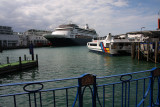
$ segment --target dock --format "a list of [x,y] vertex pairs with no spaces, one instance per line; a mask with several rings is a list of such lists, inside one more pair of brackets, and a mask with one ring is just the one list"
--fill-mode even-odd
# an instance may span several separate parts
[[157,31],[149,31],[133,32],[129,32],[128,34],[141,34],[145,37],[149,39],[147,39],[143,42],[136,42],[132,43],[131,54],[132,59],[144,60],[149,61],[156,63],[160,63],[160,39],[159,34],[160,36],[160,30],[155,30]]
[[7,64],[0,64],[0,75],[7,74],[7,73],[20,72],[27,69],[38,67],[38,55],[36,55],[36,60],[26,60],[26,56],[24,56],[24,60],[23,61],[21,57],[19,57],[19,61],[11,63],[9,63],[9,59],[7,56]]

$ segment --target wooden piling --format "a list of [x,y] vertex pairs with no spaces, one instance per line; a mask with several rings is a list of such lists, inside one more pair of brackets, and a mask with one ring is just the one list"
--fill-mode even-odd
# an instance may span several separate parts
[[140,58],[140,43],[138,43],[138,61]]
[[132,43],[132,47],[131,52],[132,59],[136,58],[135,57],[135,43]]
[[7,57],[7,64],[9,64],[9,57]]
[[155,63],[157,63],[157,52],[158,46],[158,42],[156,40],[155,45]]
[[36,53],[36,64],[38,68],[38,55]]
[[0,52],[4,51],[3,50],[0,42]]
[[19,71],[23,70],[22,69],[22,66],[21,57],[19,57]]
[[147,61],[149,61],[149,43],[147,41]]

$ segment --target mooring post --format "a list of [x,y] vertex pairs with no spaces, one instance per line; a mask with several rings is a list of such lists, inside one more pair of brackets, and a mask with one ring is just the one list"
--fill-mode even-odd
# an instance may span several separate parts
[[154,49],[155,53],[155,63],[157,63],[157,54],[158,42],[156,40],[155,45],[155,51]]
[[91,90],[92,98],[92,107],[96,107],[96,99],[97,91],[96,80],[96,76],[91,74],[86,74],[82,75],[79,79],[78,77],[78,92],[79,106],[77,107],[83,107],[83,96],[84,92],[82,92],[82,87],[84,91],[85,87],[90,87],[91,84],[93,87],[93,93]]
[[155,71],[152,71],[151,74],[150,83],[151,81],[150,92],[149,105],[151,107],[152,107],[153,103],[153,72]]
[[36,53],[36,65],[38,68],[38,55]]
[[138,43],[138,61],[140,58],[140,43]]
[[149,61],[149,42],[147,42],[147,61]]
[[82,92],[82,88],[81,90],[82,86],[82,82],[80,77],[78,80],[78,98],[79,102],[78,103],[78,107],[83,107],[83,103]]
[[94,81],[93,82],[93,94],[92,107],[96,107],[96,99],[97,91],[96,80],[96,76],[93,76]]
[[24,55],[24,59],[26,62],[26,55]]
[[7,57],[7,64],[9,64],[9,57]]
[[136,58],[135,57],[135,43],[132,43],[132,47],[131,51],[132,59]]
[[22,70],[22,66],[21,57],[19,57],[19,70],[21,71]]

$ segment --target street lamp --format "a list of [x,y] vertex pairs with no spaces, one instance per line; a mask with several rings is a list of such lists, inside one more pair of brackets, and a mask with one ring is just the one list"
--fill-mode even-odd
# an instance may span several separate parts
[[142,29],[146,27],[141,27],[141,31],[142,33]]

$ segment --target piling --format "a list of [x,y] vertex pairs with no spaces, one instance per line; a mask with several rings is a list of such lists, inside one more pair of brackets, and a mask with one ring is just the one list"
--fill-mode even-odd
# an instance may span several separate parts
[[140,58],[140,43],[138,43],[138,61]]
[[21,57],[19,57],[19,71],[22,71],[22,66]]
[[158,41],[156,41],[155,44],[155,63],[157,63],[157,55],[158,49],[157,51],[158,47]]
[[135,57],[135,43],[132,43],[131,54],[133,60]]
[[141,60],[151,61],[155,63],[160,63],[160,59],[159,54],[160,56],[159,45],[159,41],[155,41],[154,44],[152,41],[151,43],[149,42],[143,43],[145,42],[141,43],[132,43],[131,55],[132,59],[136,58],[138,61]]
[[0,42],[0,52],[4,51],[3,50]]
[[147,61],[149,61],[149,43],[147,43]]
[[36,53],[36,64],[38,68],[38,55]]

